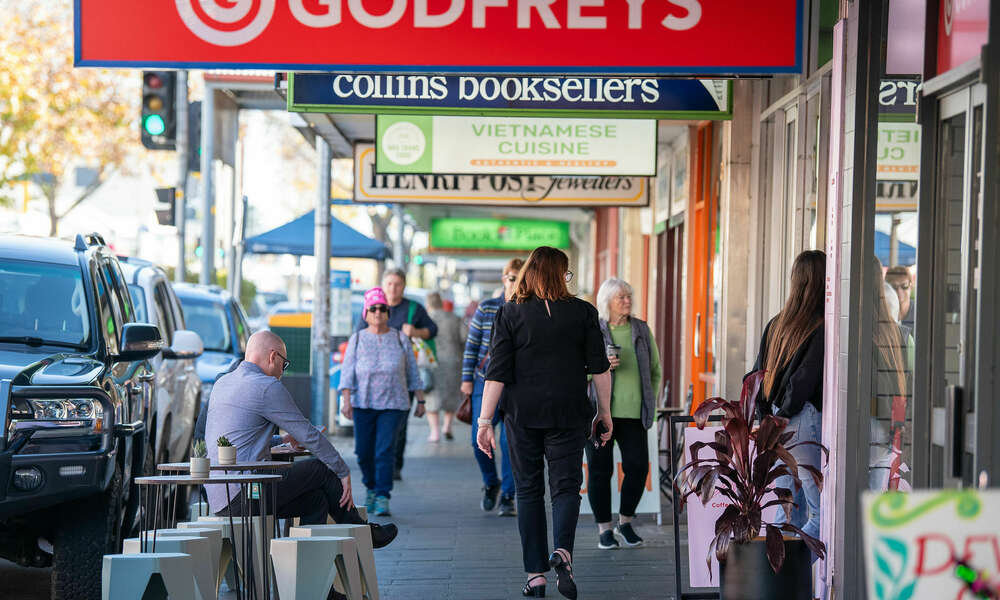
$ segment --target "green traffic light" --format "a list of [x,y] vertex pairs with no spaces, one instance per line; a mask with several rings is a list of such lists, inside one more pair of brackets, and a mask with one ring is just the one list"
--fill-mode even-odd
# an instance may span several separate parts
[[143,122],[143,127],[147,134],[152,135],[162,135],[165,131],[166,127],[164,119],[159,115],[153,114],[146,117]]

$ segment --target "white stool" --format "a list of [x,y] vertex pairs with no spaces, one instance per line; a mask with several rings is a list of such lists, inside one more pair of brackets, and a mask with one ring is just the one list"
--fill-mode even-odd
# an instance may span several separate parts
[[[179,553],[190,555],[191,559],[191,569],[187,572],[193,576],[196,593],[194,597],[204,600],[211,600],[216,598],[214,581],[212,577],[210,543],[207,537],[191,536],[157,536],[155,545],[158,552]],[[125,539],[123,546],[123,554],[137,554],[153,552],[153,540],[151,534],[144,548],[141,545],[141,538]]]
[[313,600],[327,597],[336,575],[345,583],[345,593],[349,600],[362,600],[361,581],[354,539],[349,537],[316,536],[281,538],[272,540],[270,549],[279,596],[283,600]]
[[157,587],[161,585],[170,599],[188,599],[196,597],[194,580],[191,575],[192,559],[187,553],[156,553],[107,555],[103,556],[102,575],[102,600],[112,600],[142,598],[151,586]]
[[[217,590],[223,580],[225,580],[230,590],[235,589],[237,575],[233,570],[233,558],[237,550],[232,546],[230,524],[228,518],[218,517],[201,517],[201,521],[179,522],[176,526],[181,529],[192,528],[214,528],[220,531],[222,540],[221,551],[217,571]],[[238,548],[242,540],[242,524],[238,519],[234,519],[233,525],[234,537]]]
[[212,516],[208,503],[204,502],[196,501],[189,504],[189,516],[190,520],[196,520],[202,516]]
[[355,541],[360,569],[364,587],[364,596],[370,600],[379,600],[379,593],[370,527],[365,524],[344,524],[342,525],[307,525],[291,528],[290,535],[294,537],[329,536],[339,536],[352,537]]
[[157,530],[158,539],[165,537],[191,536],[204,537],[209,540],[210,563],[212,574],[212,580],[215,585],[215,596],[217,596],[219,591],[222,548],[223,544],[222,531],[220,527],[179,527],[175,529],[165,529]]
[[[268,515],[265,520],[264,531],[266,541],[261,539],[260,530],[261,517],[257,516],[246,518],[252,528],[252,537],[254,546],[251,551],[254,567],[254,573],[258,574],[255,579],[258,587],[257,593],[259,597],[264,597],[262,571],[260,564],[262,549],[269,548],[269,541],[273,538],[274,516]],[[232,520],[234,536],[237,545],[233,550],[233,555],[238,557],[237,562],[241,571],[245,568],[242,563],[243,557],[239,554],[244,544],[243,517],[233,516]],[[227,516],[205,516],[198,519],[195,523],[222,523],[227,528],[231,519]],[[226,578],[227,585],[230,589],[234,589],[234,582],[227,573]],[[225,531],[223,536],[229,532]]]

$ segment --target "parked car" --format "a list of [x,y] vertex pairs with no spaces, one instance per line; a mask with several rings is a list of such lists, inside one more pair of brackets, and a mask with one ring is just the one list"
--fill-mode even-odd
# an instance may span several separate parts
[[279,303],[288,301],[287,293],[279,292],[264,292],[258,291],[247,310],[249,324],[253,332],[267,328],[267,322],[268,314],[273,307]]
[[204,439],[204,416],[213,386],[218,376],[232,368],[245,357],[246,344],[251,332],[245,312],[238,302],[229,292],[218,286],[205,286],[193,284],[178,283],[173,286],[182,306],[187,326],[202,337],[204,349],[196,364],[197,373],[201,383],[201,399],[198,418],[195,427],[195,439]]
[[156,378],[150,362],[164,347],[160,331],[154,324],[139,323],[117,258],[96,233],[70,241],[20,236],[0,236],[0,414],[3,418],[3,431],[0,435],[0,557],[28,566],[53,566],[51,597],[59,600],[101,597],[102,555],[120,551],[123,538],[133,534],[138,523],[139,495],[132,479],[152,464],[152,450],[146,439]]
[[197,333],[187,329],[181,305],[165,272],[154,264],[140,259],[120,257],[137,320],[157,325],[168,348],[150,360],[156,375],[156,394],[150,426],[156,464],[188,460],[200,404],[201,382],[196,371],[195,361],[203,352],[203,341]]

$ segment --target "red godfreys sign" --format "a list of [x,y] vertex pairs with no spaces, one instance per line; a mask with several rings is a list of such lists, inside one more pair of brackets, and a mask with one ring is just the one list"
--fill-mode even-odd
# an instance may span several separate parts
[[75,63],[79,66],[169,67],[388,72],[460,72],[648,74],[760,74],[795,73],[801,70],[802,0],[768,0],[760,3],[741,0],[152,0],[75,0]]

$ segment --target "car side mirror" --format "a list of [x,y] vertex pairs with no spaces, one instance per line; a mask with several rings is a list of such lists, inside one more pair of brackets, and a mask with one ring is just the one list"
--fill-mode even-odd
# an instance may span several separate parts
[[163,357],[167,359],[191,359],[196,358],[203,354],[204,350],[203,342],[199,334],[190,330],[176,330],[173,336],[173,344],[169,347],[163,349]]
[[116,358],[117,362],[130,362],[144,360],[151,358],[160,352],[164,345],[159,329],[153,325],[145,323],[128,323],[123,326],[120,343],[120,352]]

